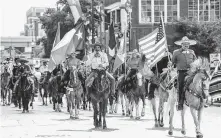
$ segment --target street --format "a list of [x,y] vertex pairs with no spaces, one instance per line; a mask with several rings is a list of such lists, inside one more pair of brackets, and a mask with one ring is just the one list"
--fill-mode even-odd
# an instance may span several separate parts
[[[173,136],[168,136],[168,118],[164,119],[165,126],[162,128],[154,128],[154,118],[151,107],[149,101],[147,101],[145,118],[144,116],[139,120],[131,119],[127,117],[121,115],[121,107],[119,106],[118,113],[114,114],[107,114],[107,130],[98,129],[94,129],[93,122],[93,111],[80,111],[80,119],[76,120],[70,120],[66,108],[66,103],[62,108],[62,112],[56,112],[52,110],[52,103],[47,106],[42,106],[42,103],[35,99],[34,105],[34,109],[30,109],[30,113],[22,113],[22,110],[14,107],[14,105],[8,106],[1,106],[1,130],[0,134],[1,138],[49,138],[47,137],[56,138],[100,138],[100,137],[104,138],[108,137],[115,138],[121,137],[130,138],[142,137],[153,138],[166,138],[170,137],[175,138],[179,138],[184,137],[180,131],[181,125],[181,121],[180,112],[175,112],[174,123],[174,127],[175,127]],[[201,126],[202,133],[204,134],[204,138],[216,138],[221,137],[220,127],[221,125],[221,108],[212,106],[205,109],[203,114],[203,118]],[[186,138],[195,138],[195,126],[191,115],[189,109],[187,109],[186,116],[186,127],[187,131]]]

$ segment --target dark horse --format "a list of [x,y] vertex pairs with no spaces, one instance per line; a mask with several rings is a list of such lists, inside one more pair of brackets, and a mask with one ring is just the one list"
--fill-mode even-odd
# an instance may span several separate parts
[[17,95],[21,96],[23,108],[23,113],[25,113],[25,111],[29,112],[29,109],[28,108],[30,100],[31,100],[32,94],[34,91],[34,87],[33,89],[34,85],[32,84],[34,84],[33,80],[26,75],[21,75],[19,79],[18,85],[17,85],[16,89],[20,91],[18,91],[19,94]]
[[[95,128],[100,127],[102,126],[102,123],[101,118],[103,115],[103,129],[106,129],[107,127],[106,122],[106,118],[107,108],[108,100],[110,93],[110,83],[106,75],[106,71],[104,70],[94,70],[95,76],[95,78],[91,87],[88,88],[89,95],[91,98],[93,106],[94,112],[94,117],[93,115],[94,120],[94,124]],[[99,121],[97,117],[97,116],[99,115]]]
[[[43,105],[46,105],[47,107],[47,101],[48,95],[50,97],[48,90],[48,83],[51,76],[51,74],[48,70],[45,74],[46,75],[43,75],[39,83],[39,88],[40,96],[42,97]],[[46,98],[46,100],[43,99]],[[43,89],[43,93],[42,91]],[[50,102],[51,104],[51,101]]]
[[61,88],[61,81],[62,77],[59,75],[57,76],[52,77],[49,81],[48,88],[48,92],[50,93],[52,97],[53,107],[54,110],[57,111],[61,112],[61,109],[60,109],[62,102],[62,98],[63,94]]

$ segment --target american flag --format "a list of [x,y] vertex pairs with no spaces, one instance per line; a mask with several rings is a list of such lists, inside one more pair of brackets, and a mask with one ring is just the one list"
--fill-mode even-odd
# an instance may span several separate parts
[[141,50],[140,50],[144,55],[145,53],[146,59],[147,57],[147,62],[151,68],[159,61],[165,56],[166,56],[167,52],[166,36],[164,32],[164,28],[162,20],[162,18],[161,16],[159,27],[154,30],[153,32],[142,38],[138,40],[138,44],[139,44]]

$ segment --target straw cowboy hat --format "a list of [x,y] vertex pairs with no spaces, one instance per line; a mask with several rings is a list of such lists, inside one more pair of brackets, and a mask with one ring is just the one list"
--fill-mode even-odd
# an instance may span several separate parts
[[180,40],[175,42],[176,45],[182,45],[184,43],[189,43],[190,45],[194,45],[198,42],[194,40],[190,40],[187,36],[185,36]]
[[97,46],[101,46],[99,47],[102,48],[105,46],[103,44],[96,42],[98,43],[92,44],[93,49],[94,48]]
[[18,62],[21,62],[28,63],[29,61],[25,59],[19,58],[21,59],[17,59]]

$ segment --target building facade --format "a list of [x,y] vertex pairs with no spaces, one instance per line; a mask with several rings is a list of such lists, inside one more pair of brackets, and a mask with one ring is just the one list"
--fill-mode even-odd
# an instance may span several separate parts
[[[170,24],[174,21],[178,20],[183,17],[187,17],[187,18],[201,22],[212,22],[220,18],[221,14],[221,0],[129,0],[132,8],[131,21],[131,50],[137,48],[136,44],[138,39],[143,37],[151,32],[157,27],[157,23],[159,23],[160,19],[160,14],[163,13],[163,19],[166,24],[165,26],[167,38],[168,45],[173,45],[174,39],[182,34],[177,34],[173,28]],[[107,16],[105,21],[110,23],[112,20],[116,23],[121,23],[121,32],[127,25],[127,15],[124,9],[120,8],[122,4],[126,2],[127,0],[104,0],[104,3]]]
[[36,37],[40,37],[45,36],[45,33],[43,29],[41,29],[42,24],[40,22],[39,16],[43,15],[43,13],[48,9],[44,7],[31,7],[26,13],[26,24],[24,25],[25,35],[26,36],[32,36],[36,42]]

